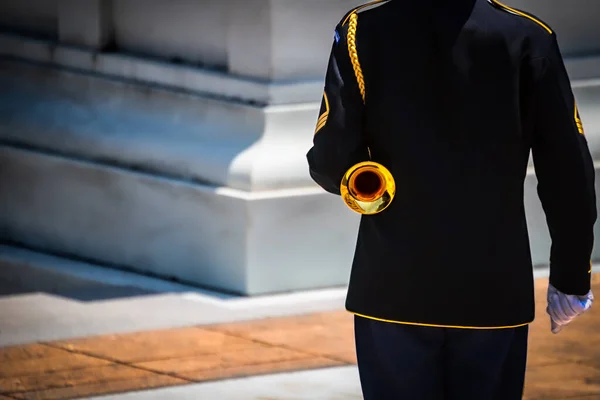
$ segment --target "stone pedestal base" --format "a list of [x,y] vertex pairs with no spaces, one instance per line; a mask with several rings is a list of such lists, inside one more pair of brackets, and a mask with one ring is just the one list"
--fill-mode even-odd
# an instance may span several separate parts
[[0,181],[3,185],[0,207],[3,211],[0,226],[3,238],[13,238],[26,245],[49,252],[77,256],[96,262],[177,279],[181,281],[231,292],[250,295],[346,285],[354,248],[358,219],[335,198],[316,189],[285,190],[253,195],[230,189],[220,189],[194,184],[189,184],[101,165],[78,161],[2,145],[0,149]]

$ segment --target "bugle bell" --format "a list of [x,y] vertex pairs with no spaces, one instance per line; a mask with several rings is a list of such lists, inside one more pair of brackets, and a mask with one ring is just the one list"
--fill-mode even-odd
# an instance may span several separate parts
[[350,168],[345,174],[342,180],[340,189],[342,198],[348,207],[355,212],[365,215],[371,215],[379,213],[386,209],[391,203],[395,195],[396,189],[394,178],[387,168],[380,164],[372,161],[365,161],[357,164]]

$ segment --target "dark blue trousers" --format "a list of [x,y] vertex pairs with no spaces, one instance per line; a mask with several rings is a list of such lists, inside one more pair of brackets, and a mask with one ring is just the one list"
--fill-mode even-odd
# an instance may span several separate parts
[[355,316],[355,336],[358,364],[364,400],[522,400],[527,356],[528,326],[494,330],[481,330],[425,327],[381,322]]

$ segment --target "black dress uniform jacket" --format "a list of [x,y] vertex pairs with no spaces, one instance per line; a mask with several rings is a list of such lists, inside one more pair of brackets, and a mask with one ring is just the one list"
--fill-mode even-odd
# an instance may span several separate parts
[[524,205],[524,184],[531,152],[539,184],[538,192],[546,214],[552,240],[550,282],[563,293],[583,295],[590,291],[591,257],[596,209],[593,163],[554,31],[540,19],[492,0],[390,0],[353,9],[338,24],[328,66],[322,104],[312,147],[307,155],[311,177],[328,192],[339,195],[342,175],[354,164],[368,159],[367,145],[373,160],[386,166],[395,178],[398,193],[389,208],[379,214],[361,217],[346,306],[350,312],[375,319],[400,323],[467,328],[497,328],[524,325],[534,320],[534,281]]

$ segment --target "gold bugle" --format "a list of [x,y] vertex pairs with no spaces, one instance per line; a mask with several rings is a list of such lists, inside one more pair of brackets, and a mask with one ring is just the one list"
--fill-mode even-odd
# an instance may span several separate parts
[[351,210],[364,215],[371,215],[379,213],[386,209],[391,203],[395,195],[396,189],[394,178],[387,168],[377,162],[367,161],[356,164],[345,173],[340,188],[342,199]]

